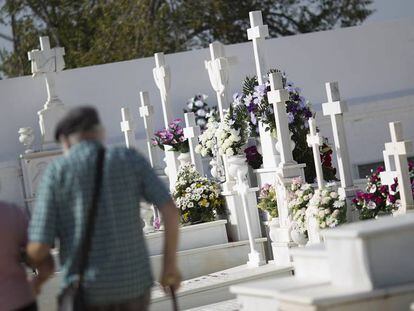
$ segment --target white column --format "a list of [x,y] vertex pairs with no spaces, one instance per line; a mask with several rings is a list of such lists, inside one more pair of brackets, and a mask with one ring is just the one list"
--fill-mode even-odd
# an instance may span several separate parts
[[383,153],[384,162],[385,166],[385,170],[384,171],[380,173],[381,184],[389,187],[393,185],[395,183],[395,179],[398,178],[398,174],[396,170],[391,167],[394,167],[391,163],[390,157],[392,156],[386,151],[388,150],[384,150]]
[[244,215],[246,224],[250,248],[250,252],[248,255],[248,260],[247,265],[252,268],[260,266],[266,264],[260,253],[256,250],[252,227],[252,223],[255,219],[251,219],[250,215],[248,202],[249,202],[248,198],[249,194],[249,186],[246,174],[247,174],[248,169],[246,165],[244,170],[240,169],[237,172],[237,182],[235,188],[233,189],[237,191],[241,198],[243,210]]
[[403,214],[414,209],[414,205],[413,200],[411,184],[409,174],[407,155],[412,152],[413,148],[412,141],[405,141],[403,138],[403,130],[401,122],[389,122],[391,137],[391,142],[385,144],[385,149],[388,154],[394,156],[395,166],[397,174],[398,182],[398,186],[400,195],[401,205],[398,211],[399,214]]
[[330,116],[333,130],[333,134],[339,174],[341,182],[341,186],[338,190],[340,194],[346,197],[347,203],[347,221],[351,221],[355,219],[355,215],[352,214],[352,204],[351,200],[355,195],[355,188],[353,184],[352,171],[350,162],[347,142],[343,117],[343,113],[348,111],[345,101],[341,101],[340,96],[338,82],[328,82],[326,85],[326,89],[328,102],[322,104],[322,108],[324,116]]
[[273,105],[277,130],[279,148],[281,160],[276,173],[276,186],[278,208],[280,228],[273,228],[269,234],[272,239],[272,245],[273,253],[276,259],[276,264],[290,264],[291,261],[289,249],[295,245],[292,241],[290,234],[291,219],[287,200],[288,190],[292,182],[292,179],[300,176],[304,178],[304,164],[298,164],[294,161],[290,141],[290,133],[288,125],[288,118],[285,106],[289,96],[288,92],[283,88],[282,77],[281,73],[277,72],[269,75],[271,91],[268,92],[268,97],[269,103]]
[[[265,38],[269,36],[268,26],[263,24],[262,14],[261,11],[253,11],[249,13],[251,27],[247,31],[248,39],[253,42],[254,55],[256,67],[256,71],[259,85],[265,83],[264,77],[266,74],[268,69],[266,64],[265,49]],[[258,125],[261,145],[261,149],[263,157],[263,170],[258,170],[260,184],[269,183],[274,183],[274,176],[273,172],[279,164],[279,156],[276,147],[276,140],[271,135],[270,131],[265,131],[265,126],[260,120]]]
[[148,156],[151,166],[155,169],[159,169],[160,167],[158,156],[151,143],[151,139],[154,134],[154,130],[153,126],[152,117],[154,113],[154,107],[150,104],[149,93],[145,91],[146,92],[140,92],[140,99],[141,105],[139,108],[140,117],[144,120],[144,127],[146,138],[146,142],[147,146]]
[[46,82],[47,98],[46,102],[42,110],[38,111],[40,128],[42,137],[42,144],[45,146],[54,143],[54,132],[57,122],[62,118],[66,111],[64,106],[57,94],[55,86],[55,79],[57,72],[62,71],[65,66],[64,58],[65,52],[64,48],[58,47],[51,49],[49,39],[46,35],[45,37],[40,37],[40,45],[41,49],[36,49],[28,52],[28,58],[31,62],[32,77],[44,76]]
[[192,111],[184,114],[185,118],[186,128],[184,128],[184,137],[188,139],[189,149],[192,164],[193,164],[198,172],[203,176],[205,175],[203,166],[202,157],[195,152],[195,148],[198,144],[198,136],[201,134],[200,127],[196,125],[195,115]]
[[137,144],[135,134],[135,125],[131,117],[130,113],[129,108],[121,108],[121,110],[122,120],[120,124],[121,126],[121,130],[124,134],[125,138],[125,143],[127,148],[136,148]]

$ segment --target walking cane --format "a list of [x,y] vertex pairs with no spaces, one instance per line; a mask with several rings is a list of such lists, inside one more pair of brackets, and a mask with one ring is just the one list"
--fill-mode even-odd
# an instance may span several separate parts
[[173,305],[173,311],[178,311],[178,306],[176,294],[174,289],[173,286],[170,286],[170,291],[172,299]]

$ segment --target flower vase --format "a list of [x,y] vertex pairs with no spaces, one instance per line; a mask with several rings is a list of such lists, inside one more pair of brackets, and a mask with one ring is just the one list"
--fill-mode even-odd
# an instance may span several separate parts
[[35,138],[33,129],[29,127],[23,127],[25,128],[20,128],[18,132],[19,136],[19,142],[23,144],[25,147],[26,148],[25,153],[32,153],[33,151],[31,148],[33,144]]
[[213,158],[209,163],[211,167],[211,168],[210,172],[212,177],[217,179],[218,177],[217,163],[216,159]]
[[185,166],[183,165],[191,163],[191,157],[189,152],[185,153],[180,153],[180,154],[177,158],[178,162],[179,160],[180,166],[180,167]]
[[279,219],[280,218],[273,218],[268,222],[269,232],[269,236],[272,242],[276,242],[277,238],[277,229],[280,228]]
[[306,245],[308,241],[308,239],[305,233],[300,230],[296,228],[293,228],[290,233],[293,242],[295,242],[300,247],[302,247]]
[[227,161],[229,168],[229,176],[236,180],[238,179],[238,177],[239,173],[243,177],[247,175],[248,171],[248,165],[246,161],[246,159],[244,155],[237,155],[233,156],[228,156]]
[[164,172],[167,177],[169,176],[167,175],[169,175],[167,162],[167,158],[166,155],[163,159],[163,161],[165,164]]
[[[292,132],[290,136],[290,141],[291,151],[293,152],[294,148],[295,150],[296,145],[292,138],[293,134]],[[280,155],[281,152],[281,145],[279,139],[276,143],[276,149]]]

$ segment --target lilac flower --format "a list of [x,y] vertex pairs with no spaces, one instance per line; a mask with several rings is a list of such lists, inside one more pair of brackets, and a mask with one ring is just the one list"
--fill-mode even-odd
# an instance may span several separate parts
[[153,223],[154,228],[157,230],[159,230],[161,226],[161,221],[159,217],[155,217]]
[[295,118],[293,113],[289,112],[288,115],[288,123],[291,124],[293,123]]

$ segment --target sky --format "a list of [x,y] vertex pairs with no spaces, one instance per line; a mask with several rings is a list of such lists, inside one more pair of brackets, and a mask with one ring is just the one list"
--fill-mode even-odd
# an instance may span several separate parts
[[[414,0],[373,0],[372,8],[376,10],[364,23],[369,23],[378,22],[397,19],[404,18],[409,18],[414,19]],[[11,43],[4,39],[0,37],[0,48],[12,49]],[[10,31],[9,27],[0,24],[0,33],[8,34],[9,36]],[[0,0],[0,4],[3,4],[4,0]]]

